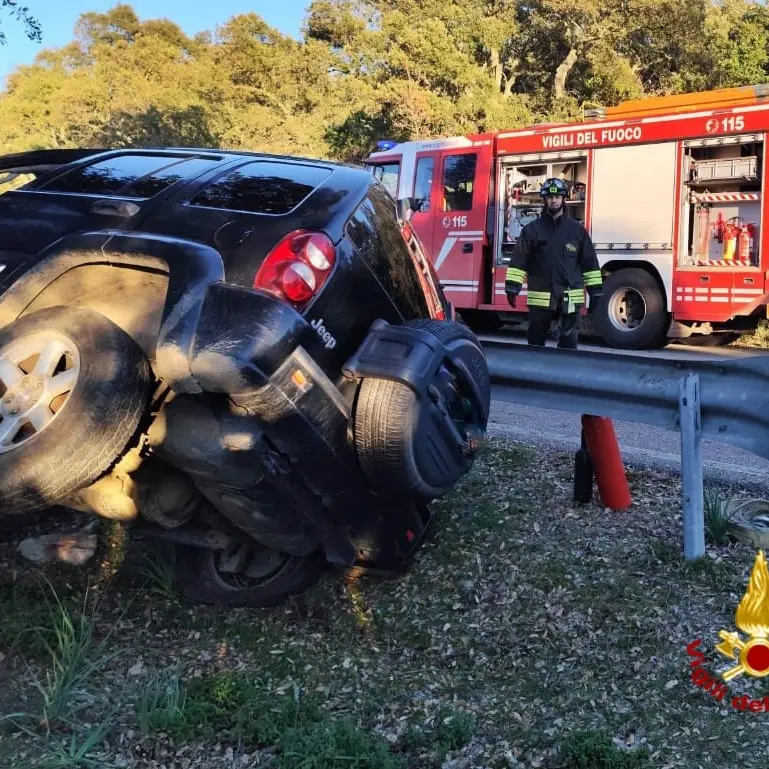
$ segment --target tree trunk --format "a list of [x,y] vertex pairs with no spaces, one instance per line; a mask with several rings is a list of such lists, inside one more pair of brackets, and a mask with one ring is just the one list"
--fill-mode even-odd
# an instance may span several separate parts
[[566,82],[571,70],[577,62],[578,54],[576,47],[572,47],[566,57],[561,63],[556,70],[554,81],[554,94],[556,99],[564,98],[566,91]]
[[499,51],[495,48],[490,48],[490,64],[495,82],[496,88],[498,92],[502,90],[503,70],[500,59]]
[[505,74],[504,97],[509,99],[516,83],[519,72],[518,71],[520,64],[520,59],[516,58],[507,62],[510,74]]

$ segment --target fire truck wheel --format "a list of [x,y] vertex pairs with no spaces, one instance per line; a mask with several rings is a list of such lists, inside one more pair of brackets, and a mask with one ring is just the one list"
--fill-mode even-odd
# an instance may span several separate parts
[[639,349],[657,347],[665,343],[669,319],[662,290],[654,277],[644,270],[637,268],[620,269],[608,277],[603,286],[603,298],[596,312],[596,324],[603,340],[613,347],[623,349]]
[[442,342],[450,356],[461,361],[469,372],[473,372],[483,403],[475,406],[463,394],[457,374],[450,365],[441,367],[431,383],[434,393],[440,395],[440,405],[450,416],[453,428],[465,442],[467,449],[459,456],[444,444],[445,431],[438,426],[433,404],[422,402],[411,388],[400,382],[375,378],[363,379],[358,392],[354,415],[354,442],[361,468],[372,488],[381,493],[424,501],[433,500],[448,492],[473,465],[475,450],[471,447],[485,434],[490,407],[491,382],[483,353],[477,338],[469,328],[457,322],[417,320],[405,324],[433,334]]

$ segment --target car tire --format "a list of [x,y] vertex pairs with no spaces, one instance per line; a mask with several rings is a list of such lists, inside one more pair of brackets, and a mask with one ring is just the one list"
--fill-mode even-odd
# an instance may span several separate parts
[[597,328],[603,340],[612,347],[620,349],[642,349],[662,346],[665,342],[669,319],[662,290],[654,277],[644,270],[637,268],[620,269],[608,277],[603,286],[603,296],[595,312]]
[[254,544],[250,550],[255,568],[262,572],[258,576],[241,573],[227,573],[222,567],[223,554],[219,551],[182,545],[175,547],[175,572],[176,582],[183,595],[190,600],[201,603],[257,608],[264,608],[279,605],[292,596],[300,595],[318,582],[328,565],[321,549],[305,556],[289,555]]
[[[436,465],[431,463],[430,446],[419,445],[429,413],[428,404],[422,404],[413,390],[403,383],[387,379],[363,378],[358,391],[354,412],[354,441],[359,462],[365,477],[376,491],[428,502],[447,493],[472,466],[474,459],[472,455],[463,458],[462,462],[453,462],[436,475]],[[476,357],[480,371],[478,385],[484,399],[484,413],[474,415],[477,422],[482,423],[479,429],[485,432],[490,403],[491,383],[481,346],[473,332],[461,323],[426,320],[418,320],[405,324],[408,327],[431,333],[452,352],[463,346],[473,348],[471,354]],[[463,424],[464,428],[472,429],[470,425]]]
[[0,403],[0,513],[17,515],[52,506],[71,493],[89,485],[111,467],[135,436],[151,395],[153,378],[150,365],[139,346],[124,331],[103,316],[85,308],[53,307],[25,316],[0,330],[0,381],[2,385]]

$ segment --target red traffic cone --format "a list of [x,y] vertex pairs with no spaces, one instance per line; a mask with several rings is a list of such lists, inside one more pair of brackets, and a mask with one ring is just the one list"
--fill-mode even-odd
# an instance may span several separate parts
[[615,511],[627,510],[632,502],[629,488],[612,420],[608,418],[582,414],[582,426],[593,467],[595,478],[603,505]]

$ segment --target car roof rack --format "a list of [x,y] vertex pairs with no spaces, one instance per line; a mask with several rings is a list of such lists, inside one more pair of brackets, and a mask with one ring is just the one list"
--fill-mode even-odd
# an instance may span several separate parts
[[39,173],[54,169],[85,158],[108,151],[104,149],[89,149],[79,148],[77,149],[57,149],[35,150],[4,155],[0,155],[0,171],[11,172],[18,174],[29,173]]

